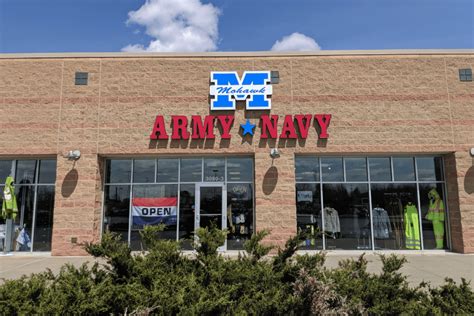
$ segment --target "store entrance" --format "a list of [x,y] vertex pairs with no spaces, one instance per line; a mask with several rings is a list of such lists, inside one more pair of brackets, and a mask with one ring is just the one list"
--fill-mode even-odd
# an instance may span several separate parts
[[[196,198],[195,227],[195,229],[202,227],[210,227],[214,225],[221,230],[226,228],[227,215],[225,211],[226,210],[227,200],[226,186],[222,183],[202,183],[196,185],[196,190],[195,194]],[[223,244],[219,249],[219,251],[225,251],[227,245]]]

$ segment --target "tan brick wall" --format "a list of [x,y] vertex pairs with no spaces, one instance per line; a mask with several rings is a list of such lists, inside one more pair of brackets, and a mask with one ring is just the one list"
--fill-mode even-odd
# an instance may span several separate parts
[[[252,154],[255,158],[256,229],[272,229],[270,240],[280,244],[296,230],[294,179],[294,155],[302,153],[327,154],[419,154],[428,153],[445,154],[451,229],[454,251],[474,253],[474,180],[473,161],[467,150],[474,145],[474,83],[458,82],[458,68],[474,67],[474,55],[445,55],[314,56],[183,57],[0,59],[0,113],[1,121],[0,156],[29,157],[54,154],[58,160],[54,218],[53,255],[83,254],[81,248],[71,243],[71,238],[76,237],[79,243],[98,239],[100,233],[103,169],[101,157],[115,155],[140,156],[149,155]],[[209,115],[209,72],[215,70],[279,70],[281,82],[275,86],[271,114],[280,115],[280,127],[285,114],[304,114],[331,113],[332,117],[328,141],[317,141],[316,131],[312,126],[307,140],[260,140],[259,125],[253,138],[243,138],[238,134],[240,125],[247,118],[257,124],[261,112],[246,112],[242,104],[238,105],[230,140],[221,140],[217,131],[215,141],[149,141],[149,135],[156,115],[163,114],[169,127],[170,115]],[[74,86],[75,71],[89,71],[89,86]],[[65,152],[79,148],[83,155],[75,164],[62,157]],[[270,147],[280,147],[281,157],[272,161],[269,154]]]

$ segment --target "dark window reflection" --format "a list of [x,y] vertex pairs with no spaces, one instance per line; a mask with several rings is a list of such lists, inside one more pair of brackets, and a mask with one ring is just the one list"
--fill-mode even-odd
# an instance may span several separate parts
[[[19,251],[31,251],[31,244],[27,241],[31,241],[33,225],[33,217],[34,195],[34,186],[28,185],[29,186],[23,185],[24,186],[16,185],[15,190],[17,199],[18,213],[14,221],[16,234],[15,235],[14,246],[14,250]],[[23,242],[16,240],[21,232],[23,228],[25,229],[23,237],[19,240],[25,240],[24,244]]]
[[40,160],[39,175],[39,183],[45,183],[54,184],[56,180],[56,160]]
[[11,174],[12,168],[12,161],[10,160],[0,160],[0,183],[3,184],[4,184],[7,177]]
[[346,181],[356,182],[357,181],[367,181],[367,172],[366,159],[364,158],[345,158],[344,165],[345,163],[346,177]]
[[375,245],[375,249],[421,249],[420,221],[417,206],[417,199],[416,184],[371,184],[372,192],[372,199]]
[[297,225],[298,231],[302,231],[306,232],[306,238],[301,245],[301,249],[322,249],[322,226],[321,209],[320,186],[319,184],[309,184],[296,184],[296,195],[297,217]]
[[322,179],[323,183],[325,181],[334,182],[339,181],[343,181],[343,167],[342,158],[321,158]]
[[107,173],[106,182],[109,183],[131,183],[131,160],[107,160],[106,167],[106,175]]
[[195,184],[182,184],[180,187],[180,198],[179,221],[179,239],[181,240],[183,249],[190,250],[192,249],[192,244],[194,237],[195,211]]
[[104,231],[108,231],[118,233],[124,241],[128,240],[130,202],[130,185],[109,185],[105,187],[104,214]]
[[224,158],[205,158],[204,161],[204,181],[207,182],[221,182],[225,181],[225,162]]
[[369,158],[370,176],[371,181],[390,181],[392,180],[391,173],[390,158]]
[[[177,236],[177,196],[178,184],[160,184],[156,185],[133,185],[132,216],[132,225],[130,245],[133,250],[145,250],[145,246],[142,242],[139,232],[145,225],[166,224],[164,231],[160,233],[158,237],[164,239],[176,240]],[[147,207],[150,216],[135,216],[142,213],[138,212],[144,208],[142,207]],[[154,208],[155,213],[151,213]],[[163,210],[165,206],[167,210]],[[161,211],[157,210],[161,207]],[[137,198],[141,200],[134,200]]]
[[17,160],[17,165],[15,181],[16,184],[31,184],[35,182],[36,162],[36,160]]
[[418,177],[419,181],[443,181],[442,165],[442,161],[441,157],[416,157]]
[[413,158],[409,157],[411,158],[393,158],[394,178],[395,181],[415,181],[415,175],[414,162]]
[[296,181],[307,182],[320,182],[319,170],[320,172],[319,163],[319,159],[315,157],[295,157],[295,169]]
[[162,159],[158,159],[157,166],[157,182],[178,182],[178,171],[179,163],[178,159],[172,159],[164,158]]
[[133,178],[133,182],[136,183],[150,183],[155,182],[155,160],[153,159],[136,159],[135,161],[134,159]]
[[37,202],[35,221],[34,240],[33,251],[50,251],[51,249],[52,230],[53,222],[54,196],[54,186],[38,186],[37,191]]
[[419,184],[422,222],[424,247],[426,249],[447,249],[447,233],[446,224],[447,210],[444,197],[443,184],[437,183],[430,184]]
[[326,241],[326,249],[372,249],[371,238],[371,230],[369,204],[368,184],[323,184],[324,217]]
[[247,181],[249,182],[253,180],[253,162],[251,158],[227,158],[227,181]]
[[229,232],[228,236],[227,247],[229,249],[243,249],[244,242],[250,238],[253,232],[253,188],[252,184],[241,184],[233,183],[227,185],[227,227]]
[[201,182],[202,180],[202,159],[200,158],[190,158],[188,159],[181,159],[180,173],[180,177],[182,182]]

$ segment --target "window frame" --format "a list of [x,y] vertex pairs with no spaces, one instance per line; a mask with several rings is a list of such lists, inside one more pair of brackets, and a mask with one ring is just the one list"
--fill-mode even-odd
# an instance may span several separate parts
[[[421,250],[425,251],[424,244],[424,240],[422,224],[420,189],[420,184],[441,184],[443,187],[443,200],[445,201],[446,227],[446,249],[434,251],[442,251],[452,249],[449,215],[448,196],[446,188],[445,162],[443,155],[343,155],[339,156],[331,155],[305,154],[294,154],[295,168],[295,194],[297,184],[308,183],[320,184],[321,206],[322,229],[325,231],[324,222],[325,224],[324,214],[323,210],[324,206],[323,188],[324,184],[367,184],[369,191],[369,202],[371,221],[371,241],[372,247],[371,251],[376,251],[375,244],[373,221],[372,190],[372,184],[381,184],[385,183],[394,184],[415,184],[416,188],[416,195],[420,229]],[[300,157],[310,157],[318,159],[319,169],[319,181],[298,181],[296,178],[296,160]],[[440,158],[440,173],[443,180],[419,180],[418,173],[417,158],[423,158],[421,157]],[[324,181],[322,175],[321,158],[343,158],[343,181]],[[346,181],[346,158],[364,158],[366,162],[367,181]],[[370,165],[369,158],[390,158],[391,177],[391,181],[377,181],[371,180]],[[414,165],[415,180],[411,181],[405,181],[395,180],[393,161],[394,158],[411,158]],[[326,246],[326,237],[323,233],[323,250],[328,250]],[[353,252],[358,250],[349,250]],[[431,251],[435,249],[428,249]]]

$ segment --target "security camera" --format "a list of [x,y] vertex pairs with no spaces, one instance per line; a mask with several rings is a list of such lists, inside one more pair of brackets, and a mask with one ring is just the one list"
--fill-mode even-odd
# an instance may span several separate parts
[[272,148],[270,152],[270,157],[272,158],[276,158],[280,157],[280,154],[277,148]]

